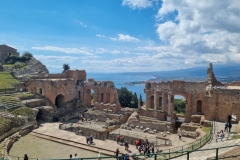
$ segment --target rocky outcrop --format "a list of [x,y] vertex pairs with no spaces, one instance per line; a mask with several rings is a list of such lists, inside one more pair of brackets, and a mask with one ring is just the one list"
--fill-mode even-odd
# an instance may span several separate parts
[[39,61],[35,58],[31,58],[28,62],[24,63],[21,63],[22,67],[17,69],[13,67],[10,68],[6,66],[4,66],[4,70],[11,72],[15,78],[16,77],[18,80],[22,81],[26,81],[33,76],[38,74],[39,73],[49,74],[49,72],[45,65],[44,65]]

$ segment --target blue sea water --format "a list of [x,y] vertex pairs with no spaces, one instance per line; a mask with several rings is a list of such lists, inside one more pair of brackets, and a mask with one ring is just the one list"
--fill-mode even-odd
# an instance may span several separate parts
[[143,101],[145,101],[146,97],[144,91],[144,84],[139,84],[131,86],[123,83],[130,82],[142,81],[146,81],[154,77],[150,76],[152,75],[138,74],[137,74],[119,73],[87,73],[87,79],[92,78],[96,81],[113,81],[115,85],[116,88],[126,87],[128,90],[133,92],[133,93],[137,92],[136,93],[139,99],[140,93],[142,96]]

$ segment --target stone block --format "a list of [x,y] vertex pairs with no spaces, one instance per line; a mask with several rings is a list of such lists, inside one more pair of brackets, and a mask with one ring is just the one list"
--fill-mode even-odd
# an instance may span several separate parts
[[203,122],[204,127],[211,127],[212,123],[211,121],[205,120],[204,119],[204,124]]
[[191,122],[194,123],[200,123],[201,119],[201,115],[192,115],[191,118]]

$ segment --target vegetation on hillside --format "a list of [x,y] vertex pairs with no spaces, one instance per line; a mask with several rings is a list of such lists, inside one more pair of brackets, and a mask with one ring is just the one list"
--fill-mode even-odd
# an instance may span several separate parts
[[7,119],[4,117],[0,115],[0,132],[1,134],[4,130],[3,131],[4,127],[5,126],[9,126],[11,122],[9,121],[11,120]]
[[10,88],[14,88],[15,83],[16,84],[20,82],[12,76],[9,72],[0,72],[0,89]]
[[33,114],[34,112],[31,108],[27,107],[22,107],[17,109],[16,109],[12,111],[12,114],[15,116],[22,115],[29,116]]
[[7,64],[15,64],[17,62],[26,62],[30,60],[33,56],[32,54],[28,52],[24,52],[22,56],[19,57],[19,56],[12,55],[7,57],[5,61]]
[[203,127],[202,130],[203,132],[208,133],[211,131],[211,127]]
[[174,99],[174,111],[178,114],[185,114],[186,104],[186,100],[182,99],[181,100],[179,99]]
[[16,100],[16,98],[11,96],[1,96],[0,98],[0,102],[12,101]]
[[[138,108],[138,98],[136,92],[134,94],[125,87],[121,87],[120,89],[117,89],[119,101],[122,107]],[[140,104],[143,104],[142,97],[140,94]]]
[[31,97],[35,95],[31,93],[24,93],[22,94],[16,94],[15,96],[19,98],[19,99],[24,98]]

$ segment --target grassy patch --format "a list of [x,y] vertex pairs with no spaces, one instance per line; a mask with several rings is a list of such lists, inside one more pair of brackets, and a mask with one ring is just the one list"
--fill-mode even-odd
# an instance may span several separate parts
[[233,135],[231,139],[240,139],[240,135]]
[[33,114],[34,112],[31,108],[27,107],[23,107],[16,109],[12,111],[12,114],[16,116],[21,115],[23,115],[28,116]]
[[14,88],[14,86],[12,85],[19,83],[19,81],[13,77],[12,76],[9,72],[0,72],[0,88],[3,89]]
[[0,117],[0,125],[3,124],[5,124],[9,122],[10,121],[5,118],[1,116]]
[[203,132],[208,133],[211,131],[211,127],[203,127],[202,130]]
[[1,96],[0,98],[0,102],[13,101],[17,100],[16,99],[15,97],[9,96]]
[[22,94],[17,94],[16,97],[20,98],[31,97],[35,95],[31,93],[30,93],[26,93]]

